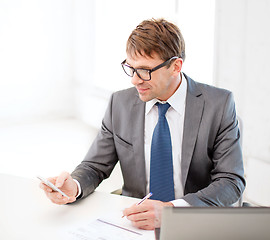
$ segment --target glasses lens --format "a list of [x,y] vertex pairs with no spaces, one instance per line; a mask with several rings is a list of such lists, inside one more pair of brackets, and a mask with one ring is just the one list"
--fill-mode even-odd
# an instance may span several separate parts
[[123,69],[128,76],[133,77],[134,73],[134,69],[128,66],[129,65],[122,64]]
[[151,79],[149,71],[144,69],[137,69],[137,75],[143,80],[147,81]]

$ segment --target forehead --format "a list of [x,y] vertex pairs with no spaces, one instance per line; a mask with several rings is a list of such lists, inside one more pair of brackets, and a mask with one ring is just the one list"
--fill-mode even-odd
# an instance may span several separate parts
[[146,68],[144,67],[152,68],[154,67],[162,61],[158,54],[156,53],[154,53],[150,56],[149,56],[145,54],[141,54],[137,53],[138,54],[132,54],[134,55],[127,54],[127,57],[126,62],[131,66],[135,68]]

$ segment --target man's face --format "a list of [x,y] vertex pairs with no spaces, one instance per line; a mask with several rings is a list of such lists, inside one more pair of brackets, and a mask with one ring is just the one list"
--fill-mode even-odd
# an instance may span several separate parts
[[[174,61],[169,68],[165,66],[151,73],[151,81],[145,81],[139,78],[135,72],[132,78],[132,83],[136,88],[139,94],[140,99],[145,102],[149,101],[156,98],[162,101],[166,101],[177,89],[180,83],[180,75],[175,73],[175,66]],[[132,67],[135,68],[151,69],[164,62],[158,55],[159,54],[154,53],[152,58],[148,56],[144,55],[142,56],[138,54],[132,58],[130,55],[127,56],[126,63]]]

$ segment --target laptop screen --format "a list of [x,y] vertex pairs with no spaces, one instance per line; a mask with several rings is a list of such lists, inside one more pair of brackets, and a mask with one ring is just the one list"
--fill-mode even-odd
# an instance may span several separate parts
[[163,209],[160,236],[160,240],[213,240],[233,240],[231,239],[240,240],[250,240],[248,239],[257,240],[270,240],[270,208],[255,207],[245,208],[232,208],[234,207],[226,208],[219,208],[215,207],[199,208],[190,207],[186,208],[180,207],[175,207],[173,208],[167,207]]

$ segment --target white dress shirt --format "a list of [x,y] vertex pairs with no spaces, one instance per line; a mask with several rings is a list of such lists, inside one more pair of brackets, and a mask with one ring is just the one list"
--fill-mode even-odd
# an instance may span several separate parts
[[[173,95],[165,102],[160,103],[164,103],[168,102],[171,106],[166,113],[166,117],[170,130],[172,146],[173,167],[174,183],[175,196],[176,200],[170,202],[172,202],[174,206],[189,206],[189,204],[181,198],[183,197],[183,184],[181,180],[181,163],[182,143],[184,122],[185,108],[186,95],[187,89],[187,82],[183,74],[181,72],[182,81],[179,87]],[[150,176],[150,167],[151,145],[153,132],[156,125],[158,121],[158,107],[154,104],[161,101],[154,99],[153,100],[146,102],[145,115],[144,143],[145,149],[145,162],[146,170],[147,192],[149,192]]]

